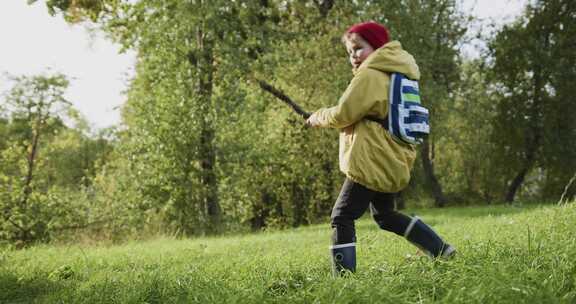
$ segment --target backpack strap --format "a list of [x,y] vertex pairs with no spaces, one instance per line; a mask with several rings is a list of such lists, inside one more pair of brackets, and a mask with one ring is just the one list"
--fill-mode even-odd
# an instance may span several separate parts
[[379,118],[375,116],[369,115],[368,115],[364,117],[364,118],[370,121],[376,122],[380,124],[384,129],[388,130],[389,128],[388,129],[389,122],[388,117],[384,118]]
[[[372,121],[380,124],[385,130],[390,131],[389,128],[389,120],[388,118],[389,114],[387,114],[385,118],[380,118],[376,116],[370,115],[365,116],[364,118],[370,121]],[[394,85],[393,84],[393,74],[395,73],[389,73],[390,77],[390,86]],[[389,106],[389,111],[391,110]]]

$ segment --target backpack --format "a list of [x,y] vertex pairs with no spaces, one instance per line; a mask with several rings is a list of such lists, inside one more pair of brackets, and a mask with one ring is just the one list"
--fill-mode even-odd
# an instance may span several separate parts
[[391,77],[389,93],[389,109],[388,116],[384,119],[377,119],[371,116],[366,117],[367,119],[378,122],[387,130],[390,132],[393,137],[401,142],[414,145],[420,144],[430,134],[429,117],[429,110],[421,105],[418,82],[410,79],[400,73],[392,73]]

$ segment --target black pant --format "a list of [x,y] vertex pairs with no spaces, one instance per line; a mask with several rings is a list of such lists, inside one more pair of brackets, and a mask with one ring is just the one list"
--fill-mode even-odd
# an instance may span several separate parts
[[381,229],[392,232],[402,236],[411,221],[411,218],[394,210],[394,193],[384,193],[371,190],[347,178],[342,187],[338,198],[332,211],[331,218],[331,225],[333,229],[333,233],[332,240],[333,244],[343,244],[352,243],[356,241],[354,221],[362,216],[368,207],[370,207],[373,218]]

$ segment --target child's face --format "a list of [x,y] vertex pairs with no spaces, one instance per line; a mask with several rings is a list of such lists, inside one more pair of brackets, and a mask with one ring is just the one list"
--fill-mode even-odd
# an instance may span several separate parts
[[354,69],[358,68],[360,65],[374,50],[372,46],[356,33],[353,33],[347,37],[346,36],[345,43],[346,47],[349,57],[350,62]]

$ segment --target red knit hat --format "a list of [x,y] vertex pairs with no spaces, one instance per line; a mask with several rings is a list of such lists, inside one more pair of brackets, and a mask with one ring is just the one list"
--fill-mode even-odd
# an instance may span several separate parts
[[347,34],[356,33],[369,43],[374,49],[378,49],[390,40],[389,33],[386,27],[378,23],[374,22],[365,22],[363,23],[355,24],[346,31]]

